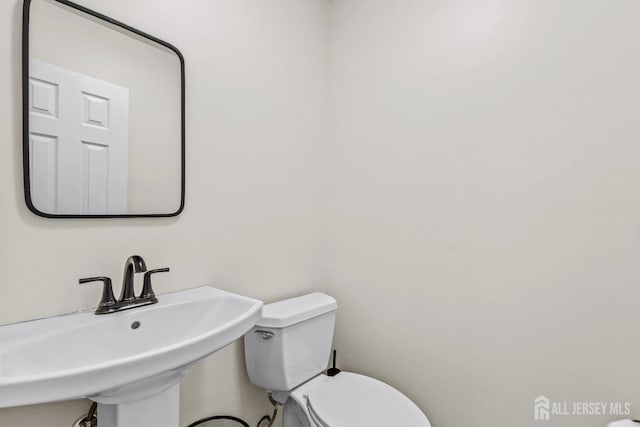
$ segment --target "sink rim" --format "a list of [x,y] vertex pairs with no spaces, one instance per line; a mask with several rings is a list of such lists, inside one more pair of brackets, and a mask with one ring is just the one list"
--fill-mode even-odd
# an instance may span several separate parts
[[[261,301],[208,286],[199,287],[163,294],[158,303],[131,310],[99,316],[88,310],[24,322],[0,327],[6,333],[10,329],[20,337],[19,331],[33,329],[45,322],[55,322],[50,327],[56,327],[55,323],[66,324],[85,321],[90,319],[94,322],[107,322],[111,319],[133,318],[166,307],[187,304],[195,299],[197,301],[223,299],[239,300],[247,304],[237,315],[211,329],[171,344],[154,347],[147,351],[122,357],[101,360],[72,368],[52,370],[51,372],[8,376],[0,370],[0,389],[5,388],[10,391],[28,388],[39,382],[45,390],[41,394],[55,394],[57,388],[77,382],[77,390],[58,390],[56,394],[61,397],[53,400],[41,397],[25,398],[18,399],[7,396],[0,397],[0,407],[20,406],[30,404],[95,396],[134,384],[173,371],[177,372],[216,351],[221,349],[242,336],[259,320],[263,303]],[[19,340],[0,350],[0,357],[4,354],[10,354],[12,349],[18,351],[21,344]],[[109,384],[107,386],[96,386],[93,379]],[[82,380],[85,375],[92,379]],[[218,337],[213,340],[209,339],[214,336]]]
[[[252,310],[209,331],[175,343],[154,348],[144,352],[130,356],[119,357],[114,359],[106,359],[97,363],[91,363],[78,368],[61,369],[45,374],[15,375],[5,377],[0,370],[0,386],[22,380],[27,381],[34,377],[38,379],[53,378],[69,374],[79,374],[98,369],[116,367],[120,365],[152,357],[163,352],[167,352],[180,347],[186,346],[215,334],[230,323],[240,322],[251,315]],[[82,321],[84,317],[98,322],[105,323],[116,318],[134,317],[166,307],[186,304],[190,302],[187,298],[173,299],[168,301],[164,299],[178,294],[182,296],[193,291],[201,289],[217,289],[206,286],[202,286],[160,295],[163,299],[154,305],[144,306],[137,309],[96,316],[93,309],[25,322],[16,325],[34,322],[48,321],[53,319],[68,320]],[[6,354],[22,345],[17,341],[0,350],[0,355]],[[90,329],[91,325],[83,326],[77,329]],[[229,296],[234,297],[237,295],[221,290]],[[9,327],[14,325],[5,325]]]

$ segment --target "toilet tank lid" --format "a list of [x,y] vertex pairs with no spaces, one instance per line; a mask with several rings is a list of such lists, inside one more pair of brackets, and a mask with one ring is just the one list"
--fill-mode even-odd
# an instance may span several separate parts
[[262,317],[258,322],[256,326],[276,328],[282,328],[337,310],[337,303],[334,297],[318,292],[284,300],[269,304],[263,305]]

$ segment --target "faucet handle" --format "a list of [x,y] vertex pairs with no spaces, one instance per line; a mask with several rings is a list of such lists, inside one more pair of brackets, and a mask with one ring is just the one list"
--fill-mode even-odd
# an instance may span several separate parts
[[101,299],[96,310],[96,314],[104,312],[110,307],[116,304],[117,302],[113,293],[112,282],[109,277],[93,277],[89,278],[85,278],[79,279],[79,283],[82,284],[93,282],[103,282],[103,291]]
[[163,268],[147,271],[144,275],[144,279],[142,292],[139,298],[142,299],[147,299],[153,302],[157,302],[157,298],[152,288],[151,275],[156,273],[169,272],[171,268]]

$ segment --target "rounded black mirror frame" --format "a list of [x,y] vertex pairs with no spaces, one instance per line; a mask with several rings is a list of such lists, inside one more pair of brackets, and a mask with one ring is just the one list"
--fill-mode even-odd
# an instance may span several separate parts
[[25,202],[30,211],[39,216],[47,218],[128,218],[171,217],[177,216],[184,210],[185,200],[185,77],[185,62],[182,53],[173,45],[123,23],[97,12],[67,0],[52,0],[104,21],[168,48],[176,54],[180,62],[181,84],[181,168],[181,187],[180,206],[175,212],[164,214],[136,214],[102,215],[58,214],[51,214],[40,211],[33,205],[30,194],[31,190],[29,168],[29,84],[29,23],[31,0],[24,0],[23,7],[22,48],[22,86],[23,108],[23,174]]

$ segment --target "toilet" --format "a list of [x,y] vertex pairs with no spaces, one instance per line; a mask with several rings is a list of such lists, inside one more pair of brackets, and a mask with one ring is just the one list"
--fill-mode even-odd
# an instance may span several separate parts
[[328,364],[332,345],[337,304],[335,299],[323,293],[313,293],[298,297],[264,305],[261,320],[244,337],[246,367],[251,383],[268,391],[273,399],[283,405],[283,427],[387,427],[392,426],[415,427],[431,427],[428,418],[411,400],[394,388],[378,380],[362,375],[343,371],[334,376],[324,374]]

